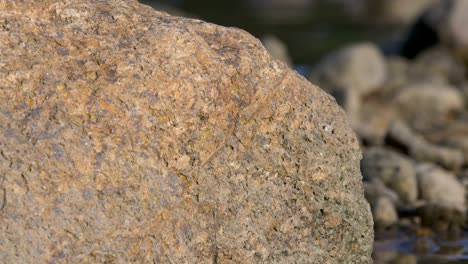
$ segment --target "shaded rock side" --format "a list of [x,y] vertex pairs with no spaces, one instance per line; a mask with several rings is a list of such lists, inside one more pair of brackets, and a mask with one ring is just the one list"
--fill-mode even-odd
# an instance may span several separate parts
[[51,262],[77,262],[234,263],[369,263],[372,246],[372,222],[369,206],[364,199],[359,167],[360,153],[358,143],[344,113],[331,97],[283,65],[270,58],[258,40],[241,30],[221,27],[196,20],[169,16],[132,1],[8,1],[0,3],[0,247],[1,259],[8,263]]

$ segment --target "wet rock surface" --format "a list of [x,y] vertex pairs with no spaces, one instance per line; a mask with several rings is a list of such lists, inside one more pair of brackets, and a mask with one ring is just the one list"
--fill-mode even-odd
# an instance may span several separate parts
[[331,97],[270,57],[259,41],[241,30],[222,27],[200,21],[168,16],[132,1],[50,1],[18,2],[0,2],[0,154],[1,196],[0,229],[2,260],[9,263],[48,262],[72,262],[243,263],[369,263],[372,246],[372,221],[368,205],[364,199],[359,167],[360,153],[358,143],[344,113]]

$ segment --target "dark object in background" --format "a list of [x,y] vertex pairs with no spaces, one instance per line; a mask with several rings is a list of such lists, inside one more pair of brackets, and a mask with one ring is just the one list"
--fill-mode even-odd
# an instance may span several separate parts
[[401,55],[409,59],[413,59],[414,58],[423,51],[435,45],[439,42],[439,38],[436,31],[425,21],[424,14],[414,23],[409,32],[408,36],[402,45],[401,51]]
[[312,66],[304,64],[294,65],[294,70],[304,77],[307,78],[309,77],[312,71]]

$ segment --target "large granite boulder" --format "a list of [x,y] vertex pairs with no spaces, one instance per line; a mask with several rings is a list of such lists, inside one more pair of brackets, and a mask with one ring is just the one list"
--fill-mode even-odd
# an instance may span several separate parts
[[344,113],[330,96],[269,56],[258,40],[241,30],[221,27],[201,21],[169,16],[132,1],[6,1],[0,3],[0,257],[5,263],[105,263],[155,262],[159,263],[370,263],[373,232],[369,207],[364,198],[359,168],[360,152],[358,143]]

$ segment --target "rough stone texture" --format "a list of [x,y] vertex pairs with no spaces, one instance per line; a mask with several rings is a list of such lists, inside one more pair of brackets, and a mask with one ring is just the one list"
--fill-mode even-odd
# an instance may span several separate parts
[[93,263],[115,262],[196,263],[369,263],[372,246],[372,221],[369,207],[364,199],[359,167],[360,153],[358,143],[344,114],[331,97],[283,65],[270,58],[258,40],[241,30],[220,27],[200,21],[168,16],[132,1],[44,1],[0,1],[0,258],[7,263],[58,263],[70,262]]
[[395,191],[403,202],[411,204],[415,202],[418,196],[418,188],[416,178],[416,174],[413,162],[408,158],[392,150],[381,147],[374,147],[366,149],[361,164],[361,168],[364,179],[378,178],[383,182],[391,189]]

